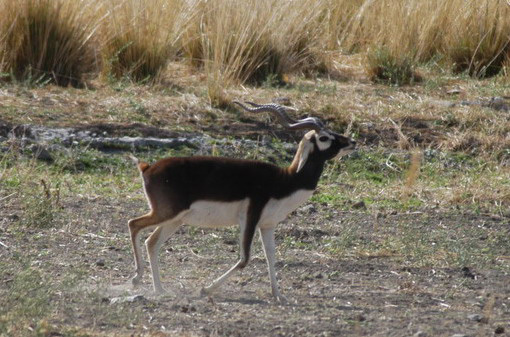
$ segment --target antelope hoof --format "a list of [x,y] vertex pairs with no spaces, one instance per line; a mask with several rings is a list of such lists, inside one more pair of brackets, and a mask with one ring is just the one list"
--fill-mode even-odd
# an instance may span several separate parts
[[164,288],[160,287],[161,288],[154,289],[154,295],[157,296],[162,296],[168,294],[168,293]]
[[277,294],[273,294],[274,298],[277,303],[281,305],[285,305],[289,303],[289,301],[286,297],[279,293]]
[[211,295],[212,294],[212,290],[208,287],[203,287],[200,292],[200,296],[202,297],[206,297]]
[[131,279],[131,283],[133,287],[138,287],[141,283],[141,278],[138,274],[136,275]]

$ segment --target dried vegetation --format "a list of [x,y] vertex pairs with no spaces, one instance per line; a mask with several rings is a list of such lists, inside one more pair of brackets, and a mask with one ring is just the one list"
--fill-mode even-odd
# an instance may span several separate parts
[[[3,72],[11,74],[17,79],[48,79],[62,85],[79,84],[90,74],[101,72],[115,77],[138,81],[156,78],[169,60],[177,56],[206,71],[212,101],[219,87],[235,83],[251,82],[261,84],[271,75],[281,82],[288,72],[333,72],[333,56],[338,50],[347,53],[368,53],[368,66],[376,76],[380,73],[383,80],[387,75],[377,71],[373,54],[384,50],[393,67],[406,67],[425,62],[439,62],[456,71],[480,77],[498,74],[508,61],[508,38],[510,31],[510,7],[505,1],[418,1],[414,0],[354,1],[311,0],[281,1],[264,0],[255,2],[160,0],[140,1],[136,0],[104,2],[95,0],[68,1],[26,0],[13,2],[1,0],[2,13],[8,13],[0,26],[0,59]],[[408,82],[393,78],[391,82],[401,84]]]

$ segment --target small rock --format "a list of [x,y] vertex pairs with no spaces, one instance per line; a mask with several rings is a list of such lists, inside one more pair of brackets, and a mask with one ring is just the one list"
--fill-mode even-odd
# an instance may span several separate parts
[[453,107],[457,104],[456,103],[443,100],[433,100],[429,102],[433,105],[434,105],[442,107],[449,108]]
[[300,212],[310,214],[312,214],[316,212],[316,209],[314,205],[313,204],[309,204],[300,208]]
[[469,337],[465,334],[455,334],[450,337]]
[[505,332],[505,328],[502,326],[497,326],[494,332],[496,334],[503,334]]
[[48,162],[53,162],[54,159],[46,148],[38,144],[31,144],[28,149],[32,152],[33,155],[36,159]]
[[453,89],[451,89],[446,92],[447,94],[451,95],[455,95],[459,94],[463,92],[461,89],[455,88]]
[[329,236],[329,233],[325,231],[318,229],[312,229],[310,233],[310,235],[314,237],[319,238],[326,236]]
[[238,243],[238,241],[234,239],[230,238],[225,238],[224,240],[223,238],[223,243],[227,245],[234,246],[236,246]]
[[360,313],[354,317],[354,321],[355,320],[359,322],[363,322],[366,321],[366,317],[361,313]]
[[352,206],[353,209],[365,209],[367,208],[365,203],[364,201],[361,201],[354,203]]
[[96,261],[96,265],[101,267],[105,266],[105,261],[102,259],[100,259]]
[[482,104],[482,106],[486,106],[493,109],[497,111],[504,111],[506,112],[510,110],[510,106],[506,103],[504,99],[500,97],[492,97],[488,103]]
[[482,315],[478,314],[471,314],[467,316],[469,320],[473,321],[480,322],[482,321],[484,317]]
[[427,337],[427,333],[423,331],[419,331],[417,332],[412,336],[415,337]]
[[362,125],[362,126],[367,128],[368,129],[373,129],[375,128],[375,124],[371,122],[365,122],[360,124]]
[[475,274],[471,271],[469,267],[468,268],[467,266],[462,268],[463,276],[467,278],[475,279],[476,278]]
[[139,294],[137,295],[121,297],[117,297],[110,299],[110,304],[120,303],[124,303],[126,302],[131,303],[141,301],[145,299],[145,298],[143,295]]
[[285,105],[287,106],[291,105],[291,101],[289,97],[276,97],[272,99],[273,103],[279,104],[281,105]]
[[326,276],[321,272],[317,272],[313,274],[313,277],[317,279],[322,279]]
[[30,125],[17,125],[11,130],[10,134],[17,138],[33,138],[32,130],[31,129]]
[[184,313],[192,312],[196,312],[196,308],[194,306],[184,305],[180,307],[180,311]]

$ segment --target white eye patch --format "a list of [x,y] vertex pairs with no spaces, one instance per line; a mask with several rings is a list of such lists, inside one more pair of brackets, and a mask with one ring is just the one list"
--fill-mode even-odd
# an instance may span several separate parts
[[327,149],[331,146],[331,141],[332,143],[333,138],[332,136],[324,132],[321,132],[316,135],[316,143],[320,151],[323,151]]

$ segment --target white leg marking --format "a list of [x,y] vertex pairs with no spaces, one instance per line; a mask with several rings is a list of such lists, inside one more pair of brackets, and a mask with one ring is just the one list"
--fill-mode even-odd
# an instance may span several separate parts
[[[135,275],[131,280],[131,282],[134,287],[138,286],[141,282],[144,272],[144,262],[142,258],[140,243],[139,237],[143,230],[139,230],[133,239],[132,243],[133,243],[134,256],[135,262]],[[152,228],[156,226],[155,224],[154,226],[150,226],[144,229]]]
[[140,253],[141,249],[140,250],[140,245],[139,238],[140,232],[138,232],[134,239],[133,243],[133,247],[135,260],[135,276],[132,277],[131,281],[133,286],[135,287],[139,285],[143,276],[143,260]]
[[212,282],[209,286],[202,288],[201,293],[202,296],[210,295],[227,280],[239,267],[243,261],[239,260],[236,264],[225,273],[221,276]]
[[281,294],[278,288],[275,270],[275,249],[274,232],[275,230],[274,226],[269,228],[259,228],[261,240],[263,245],[264,251],[266,258],[272,291],[273,296],[278,302],[283,303],[288,303],[287,299]]
[[242,243],[243,241],[244,232],[246,227],[246,221],[247,217],[245,212],[241,212],[238,216],[239,221],[240,225],[240,253],[241,257],[239,261],[225,273],[215,280],[208,286],[201,289],[201,296],[207,296],[211,294],[224,283],[228,280],[228,278],[244,263],[244,248]]
[[179,221],[163,224],[156,229],[149,237],[146,241],[146,246],[148,253],[152,274],[153,286],[155,294],[161,294],[165,292],[161,284],[160,278],[159,265],[159,251],[162,244],[166,242],[169,237],[177,231],[181,224]]

